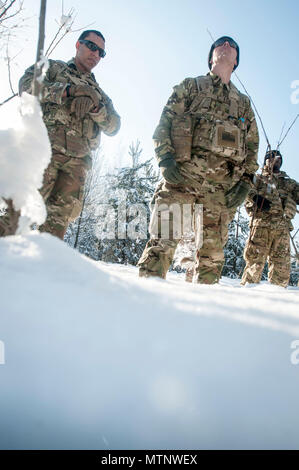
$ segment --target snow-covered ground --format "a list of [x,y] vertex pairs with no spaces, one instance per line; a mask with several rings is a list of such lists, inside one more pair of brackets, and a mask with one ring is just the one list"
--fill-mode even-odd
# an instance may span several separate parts
[[298,288],[281,289],[264,283],[250,288],[239,287],[239,283],[225,278],[216,286],[185,284],[183,275],[170,273],[167,281],[139,279],[136,268],[91,261],[49,234],[32,233],[28,235],[0,239],[1,306],[0,339],[5,350],[5,364],[0,365],[0,448],[5,449],[166,449],[299,449],[299,354],[291,346],[299,336]]
[[[15,114],[15,119],[12,127],[0,129],[0,147],[1,151],[0,166],[0,208],[3,202],[2,198],[12,199],[15,209],[21,211],[21,216],[19,220],[18,233],[25,233],[30,231],[30,226],[34,223],[40,225],[45,221],[47,214],[43,199],[38,190],[42,185],[44,171],[51,159],[51,148],[46,128],[42,118],[42,112],[39,103],[35,97],[23,92],[21,98],[17,98],[19,108],[19,112]],[[0,108],[0,123],[4,123],[7,110],[5,105]]]

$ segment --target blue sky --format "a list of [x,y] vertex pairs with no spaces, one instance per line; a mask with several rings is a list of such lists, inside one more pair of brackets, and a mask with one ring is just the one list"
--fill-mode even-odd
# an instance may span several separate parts
[[[127,146],[133,140],[139,139],[144,149],[144,159],[154,155],[151,138],[163,107],[174,86],[186,77],[207,74],[207,57],[211,42],[207,27],[215,38],[225,34],[233,36],[240,46],[240,63],[237,72],[251,95],[261,115],[271,143],[275,147],[284,121],[287,127],[299,111],[299,92],[297,96],[298,104],[291,104],[292,83],[299,79],[298,46],[299,2],[292,0],[281,1],[253,0],[249,2],[239,2],[232,0],[211,2],[190,0],[112,0],[108,2],[93,0],[86,2],[75,0],[64,0],[64,11],[74,8],[76,12],[75,28],[80,28],[93,23],[91,27],[100,30],[106,38],[107,55],[94,71],[100,85],[112,99],[122,118],[122,129],[118,137],[104,139],[103,144],[106,156],[117,165],[124,163]],[[14,70],[14,82],[18,79],[24,69],[34,61],[36,44],[39,0],[24,0],[25,16],[31,17],[22,32],[22,52],[17,58]],[[284,157],[284,170],[299,181],[298,147],[299,119],[281,149]],[[62,9],[60,0],[50,0],[47,9],[47,44],[58,29],[55,19],[59,19]],[[50,57],[66,60],[74,55],[74,45],[79,32],[67,36]],[[259,122],[260,144],[259,161],[262,162],[266,144]],[[240,88],[235,76],[231,80]],[[7,92],[4,84],[1,94]],[[16,48],[21,46],[15,40]]]

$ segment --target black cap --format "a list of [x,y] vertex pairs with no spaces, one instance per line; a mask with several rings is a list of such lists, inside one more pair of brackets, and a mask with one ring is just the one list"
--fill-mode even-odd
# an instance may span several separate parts
[[211,69],[211,63],[210,63],[214,49],[215,49],[215,43],[220,40],[225,39],[226,39],[229,41],[234,41],[237,46],[236,51],[237,49],[237,63],[234,67],[233,70],[235,70],[239,64],[239,60],[240,54],[239,47],[235,40],[232,38],[228,36],[223,36],[219,38],[212,44],[209,54],[208,59],[208,64],[210,71]]

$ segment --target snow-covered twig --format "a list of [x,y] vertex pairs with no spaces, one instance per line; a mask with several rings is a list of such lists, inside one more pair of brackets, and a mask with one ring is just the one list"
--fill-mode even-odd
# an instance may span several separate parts
[[[71,8],[67,14],[64,13],[64,5],[62,0],[62,12],[61,17],[59,23],[56,19],[56,23],[59,25],[58,30],[49,45],[44,56],[49,57],[58,45],[64,38],[68,33],[72,32],[72,33],[84,30],[91,26],[93,23],[87,25],[81,28],[76,29],[72,29],[77,15],[76,16],[74,8]],[[59,37],[63,30],[64,30],[63,34]]]
[[[76,14],[72,20],[70,24],[69,21],[69,16],[62,15],[68,19],[66,24],[68,24],[66,28],[65,27],[65,31],[59,39],[58,38],[59,34],[63,29],[66,25],[64,24],[60,26],[56,34],[47,50],[45,55],[48,57],[51,55],[54,50],[67,34],[71,32],[72,33],[82,31],[88,28],[94,24],[94,22],[77,29],[72,29],[72,27],[76,18]],[[55,43],[56,38],[57,39],[57,40]]]
[[[74,14],[74,9],[72,8],[67,15],[62,14],[61,20],[61,24],[58,29],[53,39],[47,49],[44,55],[48,57],[51,54],[58,44],[63,38],[71,29],[72,24],[73,26],[74,19],[72,19],[72,15]],[[65,27],[65,32],[62,36],[57,42],[55,45],[55,42],[58,37],[60,33]]]
[[12,84],[11,73],[11,68],[10,66],[11,62],[11,58],[9,57],[8,44],[9,41],[7,41],[6,53],[6,57],[8,73],[8,79],[10,88],[13,95],[15,95],[16,94]]

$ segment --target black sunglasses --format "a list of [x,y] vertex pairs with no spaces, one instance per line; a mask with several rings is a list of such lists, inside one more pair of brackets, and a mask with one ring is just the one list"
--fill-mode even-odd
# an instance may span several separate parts
[[218,40],[214,43],[214,48],[218,47],[222,45],[226,42],[228,42],[230,46],[236,49],[238,47],[235,41],[230,38],[225,38],[225,37]]
[[106,54],[105,50],[97,46],[94,42],[87,40],[82,39],[78,41],[80,42],[79,43],[83,44],[89,49],[94,52],[97,51],[99,52],[99,56],[102,58],[104,58]]

